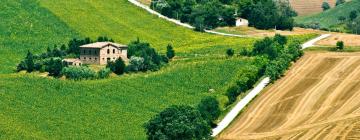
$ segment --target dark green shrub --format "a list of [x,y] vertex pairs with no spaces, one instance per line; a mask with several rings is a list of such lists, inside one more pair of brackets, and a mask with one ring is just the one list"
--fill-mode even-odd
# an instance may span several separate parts
[[344,48],[344,42],[342,41],[338,41],[336,44],[338,50],[343,50]]
[[234,54],[235,53],[233,49],[231,48],[230,48],[226,50],[226,53],[228,57],[232,57]]
[[207,97],[203,99],[202,99],[197,108],[199,111],[202,117],[208,121],[210,125],[213,125],[214,121],[218,118],[221,112],[219,105],[219,103],[216,99],[215,97]]
[[161,112],[150,120],[144,126],[146,130],[147,139],[152,140],[162,140],[166,139],[173,140],[177,139],[180,140],[194,140],[211,139],[211,128],[205,119],[203,119],[199,111],[189,106],[173,106],[168,108]]
[[228,89],[227,90],[226,94],[228,98],[228,104],[231,104],[236,101],[238,95],[240,94],[238,85],[233,85],[235,86],[232,86]]
[[160,69],[162,62],[163,59],[161,57],[155,50],[154,48],[151,48],[149,43],[141,42],[138,40],[136,41],[134,41],[129,44],[128,54],[128,58],[135,57],[139,57],[143,58],[143,62],[141,67],[137,67],[140,68],[135,70],[137,71],[146,71],[148,70],[155,71],[159,69]]
[[324,11],[325,11],[331,8],[328,2],[323,2],[322,6],[323,10]]
[[113,72],[118,75],[120,75],[124,73],[125,72],[125,68],[126,66],[124,61],[120,58],[118,58],[115,62],[109,61],[111,62],[108,62],[106,67],[108,68]]
[[45,69],[48,73],[49,71],[49,74],[50,76],[59,77],[61,76],[61,72],[62,70],[65,66],[65,64],[63,63],[61,58],[49,58],[51,59],[45,62],[45,67],[46,67]]
[[169,59],[172,59],[175,55],[175,51],[174,51],[172,46],[169,44],[168,43],[166,55]]
[[104,79],[109,77],[112,71],[108,68],[105,68],[101,69],[99,72],[98,70],[98,74],[97,74],[99,79]]
[[68,79],[77,80],[94,79],[95,79],[97,75],[96,76],[96,72],[87,67],[76,67],[70,66],[72,67],[66,67],[62,70],[62,74]]

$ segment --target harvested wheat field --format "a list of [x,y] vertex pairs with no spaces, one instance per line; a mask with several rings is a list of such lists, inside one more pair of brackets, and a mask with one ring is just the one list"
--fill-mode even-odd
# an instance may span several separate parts
[[334,7],[336,2],[336,0],[289,0],[290,4],[297,13],[301,16],[313,14],[322,12],[323,11],[322,6],[323,2],[328,2],[331,7]]
[[296,139],[360,139],[360,53],[306,53],[291,69],[284,78],[272,85],[251,103],[245,112],[244,112],[217,138],[222,139]]
[[345,45],[348,46],[360,46],[360,35],[348,34],[338,33],[334,33],[336,34],[332,34],[331,36],[316,43],[316,45],[334,46],[335,46],[337,42],[338,41],[344,41]]

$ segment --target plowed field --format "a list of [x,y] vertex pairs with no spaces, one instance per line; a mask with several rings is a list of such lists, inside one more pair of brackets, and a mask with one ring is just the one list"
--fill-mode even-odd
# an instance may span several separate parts
[[272,85],[263,93],[250,104],[246,111],[241,114],[219,137],[219,139],[325,139],[329,140],[334,139],[360,139],[360,53],[306,53],[306,55],[296,63],[286,75],[286,76]]

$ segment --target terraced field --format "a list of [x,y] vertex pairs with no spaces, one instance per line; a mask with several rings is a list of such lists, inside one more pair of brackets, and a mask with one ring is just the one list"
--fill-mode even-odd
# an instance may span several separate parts
[[231,126],[219,136],[219,139],[314,139],[360,139],[360,80],[360,53],[307,53],[304,57],[297,62],[284,78],[280,80],[271,86],[254,101],[243,114],[241,114]]
[[[323,11],[322,6],[322,4],[325,0],[289,0],[290,3],[294,10],[297,11],[298,15],[302,16],[307,15],[313,14],[315,13],[319,13]],[[334,7],[336,2],[336,0],[326,0],[330,5],[332,7]]]

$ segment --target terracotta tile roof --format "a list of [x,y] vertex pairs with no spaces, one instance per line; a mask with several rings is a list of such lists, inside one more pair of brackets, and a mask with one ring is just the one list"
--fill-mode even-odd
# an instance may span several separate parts
[[97,43],[93,43],[80,46],[80,48],[101,48],[106,46],[111,45],[115,47],[122,48],[127,48],[127,46],[125,45],[120,44],[111,42],[95,42]]

